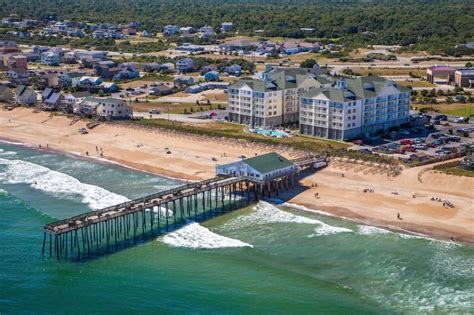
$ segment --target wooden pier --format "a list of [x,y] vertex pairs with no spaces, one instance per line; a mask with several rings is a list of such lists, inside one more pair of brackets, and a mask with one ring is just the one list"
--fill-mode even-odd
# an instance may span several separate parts
[[102,255],[154,237],[168,231],[175,229],[189,221],[200,222],[217,215],[228,212],[265,197],[276,195],[294,186],[298,182],[299,170],[312,166],[321,161],[320,158],[307,157],[293,161],[300,169],[296,172],[264,181],[244,176],[235,177],[231,176],[219,176],[202,181],[188,184],[99,210],[86,213],[45,225],[42,247],[42,255],[49,253],[49,257],[79,259],[85,257]]

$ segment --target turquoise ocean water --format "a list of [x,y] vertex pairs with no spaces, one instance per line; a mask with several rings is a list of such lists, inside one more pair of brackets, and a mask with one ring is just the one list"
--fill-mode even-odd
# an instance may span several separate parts
[[0,314],[35,313],[128,313],[135,312],[213,314],[259,313],[302,314],[314,313],[327,314],[428,314],[474,313],[474,249],[466,246],[389,232],[381,229],[282,206],[278,207],[262,202],[213,219],[203,224],[191,223],[172,233],[109,255],[83,261],[60,261],[41,256],[42,226],[52,221],[176,186],[181,182],[109,165],[105,165],[61,155],[35,151],[28,148],[0,143]]

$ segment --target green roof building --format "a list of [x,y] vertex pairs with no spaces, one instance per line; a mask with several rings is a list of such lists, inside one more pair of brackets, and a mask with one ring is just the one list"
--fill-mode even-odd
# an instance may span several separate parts
[[235,162],[216,166],[216,171],[217,175],[234,176],[247,176],[256,180],[267,181],[294,173],[298,171],[298,167],[291,161],[275,152],[269,153]]

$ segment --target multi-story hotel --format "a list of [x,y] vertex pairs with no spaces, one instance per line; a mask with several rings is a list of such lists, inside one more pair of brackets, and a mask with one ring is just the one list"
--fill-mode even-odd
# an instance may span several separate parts
[[298,122],[299,118],[299,97],[310,90],[316,88],[329,87],[332,82],[331,77],[324,75],[315,75],[302,68],[277,68],[264,73],[262,79],[250,80],[242,80],[230,86],[228,90],[229,117],[231,121],[249,125],[253,127],[273,127],[284,124],[290,124]]
[[409,121],[410,99],[410,89],[380,77],[372,76],[338,81],[334,87],[313,89],[300,97],[300,133],[338,140],[346,140],[361,136],[369,136],[381,130],[386,130],[391,127],[398,126]]

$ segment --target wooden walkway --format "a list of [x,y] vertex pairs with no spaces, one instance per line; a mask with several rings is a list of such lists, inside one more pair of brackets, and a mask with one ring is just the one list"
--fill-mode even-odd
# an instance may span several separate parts
[[[54,256],[58,259],[63,258],[79,258],[92,255],[97,256],[109,252],[114,249],[125,248],[132,242],[144,241],[171,229],[174,229],[190,221],[203,221],[213,216],[237,209],[253,201],[282,192],[289,189],[298,182],[299,171],[264,182],[251,177],[230,177],[220,176],[198,182],[191,183],[99,210],[85,213],[45,225],[42,249],[43,256],[49,246],[49,256]],[[302,169],[312,167],[326,161],[320,158],[310,156],[292,161]]]

